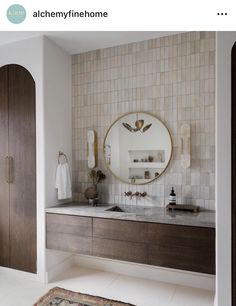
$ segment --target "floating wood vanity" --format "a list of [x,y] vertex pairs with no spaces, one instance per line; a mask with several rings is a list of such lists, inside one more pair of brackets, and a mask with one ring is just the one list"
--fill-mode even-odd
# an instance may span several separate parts
[[[174,216],[172,222],[178,221],[177,215],[172,213],[164,214],[169,223],[154,223],[154,215],[150,215],[151,222],[144,222],[139,220],[142,216],[132,216],[132,213],[122,213],[107,212],[103,214],[100,212],[105,208],[97,207],[97,218],[96,215],[96,208],[89,207],[86,213],[81,210],[76,213],[76,209],[72,210],[64,208],[64,210],[59,208],[49,208],[46,215],[47,233],[47,248],[75,253],[114,259],[151,265],[171,268],[211,274],[215,274],[215,229],[206,222],[206,226],[199,226],[171,224],[171,216]],[[91,216],[88,215],[89,208],[91,211]],[[88,216],[78,215],[78,214],[86,214]],[[100,217],[105,214],[107,217]],[[128,220],[132,218],[136,221]],[[146,214],[146,220],[149,216]],[[199,218],[196,214],[196,220]]]

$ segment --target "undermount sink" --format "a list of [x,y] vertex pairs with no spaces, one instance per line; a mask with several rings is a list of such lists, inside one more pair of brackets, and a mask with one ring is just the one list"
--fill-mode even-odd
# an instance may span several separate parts
[[118,206],[113,206],[113,207],[106,209],[106,211],[119,212],[126,212]]
[[117,206],[119,205],[115,205],[113,206],[108,208],[104,211],[114,212],[118,212],[127,213],[131,214],[142,215],[146,212],[150,210],[150,207],[137,207],[133,205],[123,205]]

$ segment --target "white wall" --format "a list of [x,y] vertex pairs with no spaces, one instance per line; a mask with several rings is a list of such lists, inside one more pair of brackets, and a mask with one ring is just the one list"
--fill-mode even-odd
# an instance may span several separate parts
[[[59,202],[57,199],[57,192],[55,188],[55,174],[58,162],[58,152],[61,151],[67,155],[71,169],[72,151],[72,128],[71,111],[72,107],[71,102],[71,56],[66,53],[54,43],[44,36],[44,106],[45,140],[45,185],[46,207],[53,206]],[[46,252],[46,271],[48,271],[71,255],[69,254],[48,250]]]
[[236,40],[236,32],[217,32],[216,59],[216,65],[217,69],[216,74],[216,95],[217,99],[216,108],[216,252],[217,256],[216,261],[216,271],[217,275],[216,282],[216,305],[221,306],[231,306],[231,50],[233,45]]
[[72,107],[71,102],[71,56],[47,38],[44,36],[44,103],[45,125],[45,153],[47,157],[45,161],[46,169],[45,177],[46,199],[46,206],[49,207],[54,205],[58,202],[57,197],[57,193],[55,187],[55,174],[58,161],[58,152],[61,151],[66,154],[71,168],[72,150],[72,126],[71,111]]
[[[42,37],[38,37],[0,46],[0,66],[11,64],[18,64],[24,66],[32,75],[36,84],[36,133],[37,171],[37,273],[36,278],[41,281],[45,280],[46,263],[45,248],[45,207],[56,205],[55,174],[58,151],[61,150],[67,154],[69,161],[71,161],[72,140],[71,113],[71,57],[56,45],[46,38]],[[69,255],[53,252],[48,255],[47,266],[51,266],[65,259]],[[28,273],[28,277],[35,277]]]

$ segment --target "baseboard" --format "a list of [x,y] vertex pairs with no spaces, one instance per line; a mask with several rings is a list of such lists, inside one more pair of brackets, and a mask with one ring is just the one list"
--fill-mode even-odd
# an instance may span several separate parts
[[49,269],[50,270],[46,272],[45,279],[46,283],[48,283],[56,279],[56,277],[72,267],[74,264],[74,256],[72,255],[68,257],[55,265]]
[[9,276],[11,277],[24,278],[28,280],[36,281],[40,281],[40,276],[37,274],[26,272],[9,268],[3,267],[1,265],[0,270],[0,274],[3,275]]
[[198,288],[214,291],[215,289],[215,277],[211,275],[180,270],[166,268],[147,265],[114,260],[110,259],[101,258],[92,256],[80,255],[74,255],[74,265],[84,267],[125,275],[142,278],[169,283]]
[[[73,266],[77,266],[95,269],[130,276],[148,279],[158,281],[175,284],[215,291],[215,277],[211,275],[186,271],[166,268],[147,265],[102,258],[93,256],[81,255],[71,255],[51,268],[46,272],[45,279],[46,282],[50,282],[56,279],[56,277],[72,267]],[[39,275],[3,267],[0,267],[0,275],[23,278],[34,281],[40,281]]]

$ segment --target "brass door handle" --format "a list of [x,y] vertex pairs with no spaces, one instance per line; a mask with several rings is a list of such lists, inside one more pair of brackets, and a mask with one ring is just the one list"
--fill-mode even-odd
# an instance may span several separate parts
[[10,156],[9,159],[9,183],[13,183],[13,157]]
[[5,158],[5,179],[7,183],[10,183],[9,178],[9,171],[10,173],[9,168],[10,170],[9,158],[7,155]]
[[9,156],[8,156],[6,157],[5,158],[5,176],[6,182],[10,184],[11,183],[13,183],[13,157]]

